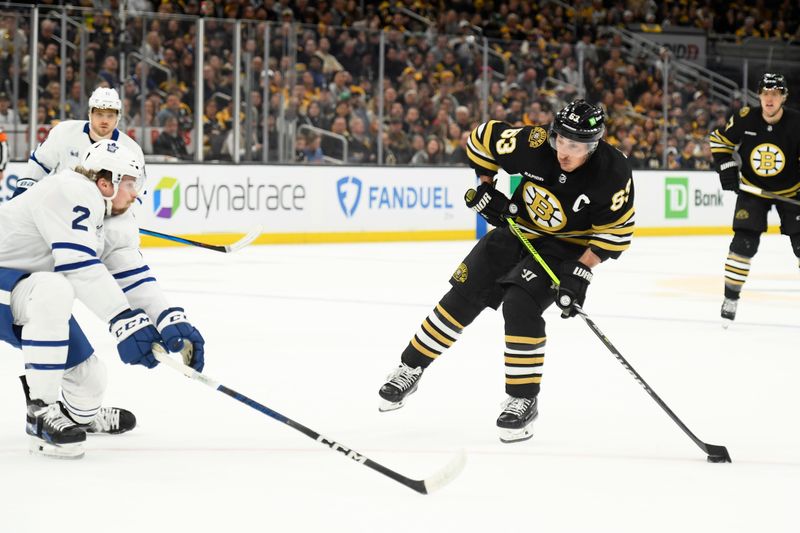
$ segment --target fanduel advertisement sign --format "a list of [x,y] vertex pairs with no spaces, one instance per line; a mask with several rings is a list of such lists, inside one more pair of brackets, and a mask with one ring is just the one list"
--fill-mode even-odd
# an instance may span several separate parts
[[[355,176],[345,176],[337,180],[336,187],[339,204],[344,215],[348,218],[353,217],[361,204],[363,210],[444,210],[453,209],[454,205],[450,197],[451,192],[446,185],[435,185],[407,186],[392,184],[366,184],[359,178]],[[365,198],[362,202],[362,193]]]

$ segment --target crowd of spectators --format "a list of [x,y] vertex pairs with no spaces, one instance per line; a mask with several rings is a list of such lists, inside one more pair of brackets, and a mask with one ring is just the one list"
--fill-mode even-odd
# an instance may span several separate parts
[[[117,16],[117,1],[77,2],[96,9],[71,13],[89,29],[84,58],[85,82],[80,78],[80,47],[69,48],[65,76],[65,106],[61,107],[60,23],[43,10],[38,43],[38,124],[50,125],[62,118],[86,118],[86,97],[97,86],[116,87],[124,97],[123,125],[136,139],[145,130],[147,152],[179,159],[189,159],[196,113],[202,113],[204,159],[232,159],[236,143],[242,157],[259,161],[264,150],[272,161],[378,163],[380,143],[383,163],[419,165],[468,164],[465,148],[469,132],[486,117],[520,125],[548,123],[559,106],[580,94],[603,107],[607,114],[607,140],[629,156],[635,168],[667,168],[708,169],[712,160],[706,136],[743,102],[713,102],[705,85],[670,81],[665,95],[661,62],[624,56],[620,39],[602,30],[609,26],[637,27],[652,32],[668,26],[689,26],[738,38],[757,37],[787,41],[800,38],[800,3],[763,1],[753,8],[715,1],[616,2],[584,0],[567,10],[558,4],[518,0],[433,2],[422,0],[359,2],[352,0],[297,0],[167,1],[129,0],[124,25]],[[10,12],[0,16],[0,126],[28,122],[29,54],[14,55],[14,50],[28,50],[29,20]],[[205,20],[202,110],[195,109],[196,18],[172,15],[203,15]],[[232,22],[242,18],[243,63],[235,66]],[[242,87],[240,111],[234,109],[234,76],[249,70]],[[383,93],[378,95],[379,47],[381,31],[385,40]],[[120,86],[120,56],[124,51],[130,76]],[[484,70],[482,38],[490,42],[489,68]],[[243,122],[238,144],[233,139],[233,122]],[[67,39],[78,44],[80,35],[71,28]],[[265,24],[270,23],[271,42],[264,43]],[[584,57],[583,78],[577,61]],[[262,53],[269,44],[267,64]],[[15,88],[20,99],[10,101]]]

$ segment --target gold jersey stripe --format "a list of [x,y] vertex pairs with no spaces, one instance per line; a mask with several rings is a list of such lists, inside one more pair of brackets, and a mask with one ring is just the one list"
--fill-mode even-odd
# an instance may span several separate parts
[[520,336],[515,336],[505,335],[505,343],[529,344],[534,345],[543,343],[546,339],[546,337],[536,338],[532,337]]
[[514,385],[533,384],[537,384],[541,383],[542,377],[540,376],[532,376],[534,377],[518,378],[510,378],[506,377],[505,384]]
[[623,244],[612,244],[594,239],[589,239],[588,242],[589,244],[605,250],[614,251],[622,251],[627,250],[630,246],[630,242]]
[[449,348],[454,342],[454,341],[446,337],[436,330],[433,326],[429,324],[428,319],[427,319],[422,322],[422,326],[425,331],[437,340]]
[[423,346],[418,342],[416,338],[412,338],[411,343],[413,347],[423,354],[435,360],[439,355],[434,352]]
[[456,326],[460,333],[465,327],[455,319],[439,304],[437,303],[436,308],[442,316],[446,318],[452,325]]
[[505,356],[505,363],[510,364],[519,364],[530,365],[543,364],[544,360],[544,356],[534,357],[519,357]]
[[624,213],[615,221],[607,224],[601,225],[593,225],[592,228],[594,230],[604,230],[620,226],[629,220],[635,213],[635,207],[631,207],[628,211]]
[[710,140],[714,142],[718,142],[727,145],[734,148],[736,144],[726,137],[718,129],[713,131],[710,135]]
[[477,165],[490,171],[495,172],[500,168],[499,165],[491,163],[480,158],[469,148],[467,151],[468,158]]

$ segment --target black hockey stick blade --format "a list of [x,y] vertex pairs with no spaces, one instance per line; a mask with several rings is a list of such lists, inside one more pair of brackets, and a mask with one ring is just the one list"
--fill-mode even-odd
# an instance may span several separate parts
[[142,228],[139,229],[140,234],[154,237],[179,243],[203,248],[224,253],[231,253],[243,248],[251,243],[262,233],[262,226],[256,226],[250,230],[247,234],[237,241],[229,245],[214,245],[159,232]]
[[358,452],[324,436],[315,431],[240,393],[221,384],[170,356],[160,344],[153,344],[153,354],[157,360],[184,375],[224,394],[304,434],[310,438],[342,454],[350,459],[384,475],[404,485],[421,494],[429,494],[441,488],[449,483],[459,475],[465,466],[466,458],[464,451],[459,452],[448,464],[427,478],[419,480],[410,478],[392,470],[378,463]]
[[728,452],[725,446],[706,444],[705,446],[705,450],[708,455],[707,461],[713,463],[731,463],[732,461]]

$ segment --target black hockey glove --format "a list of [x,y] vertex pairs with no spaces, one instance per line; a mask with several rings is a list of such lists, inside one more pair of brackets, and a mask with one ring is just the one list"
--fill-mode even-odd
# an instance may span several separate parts
[[739,175],[739,169],[735,161],[728,161],[720,165],[718,172],[720,179],[721,186],[723,190],[735,191],[739,191],[739,184],[740,180]]
[[465,195],[465,202],[467,206],[475,211],[485,219],[490,224],[494,226],[507,226],[506,217],[516,215],[517,211],[517,206],[513,203],[502,193],[496,190],[493,185],[487,182],[482,182],[476,190],[470,189]]
[[593,276],[591,269],[579,261],[565,261],[560,268],[560,284],[557,290],[556,303],[562,311],[562,318],[568,318],[577,315],[576,305],[582,307],[584,302],[588,286]]

